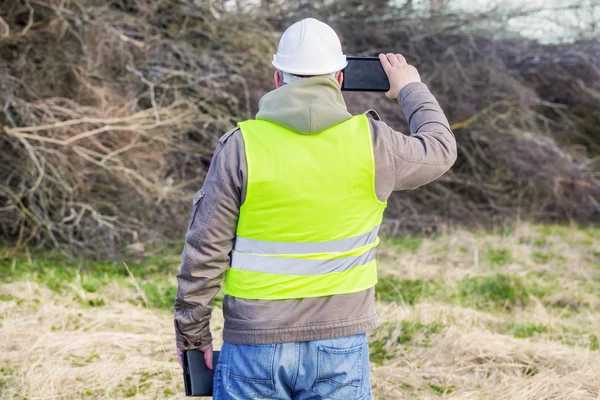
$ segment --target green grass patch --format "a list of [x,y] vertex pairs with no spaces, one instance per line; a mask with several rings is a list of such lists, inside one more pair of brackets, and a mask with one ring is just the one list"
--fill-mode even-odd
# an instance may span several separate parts
[[[171,253],[152,255],[141,261],[136,260],[106,261],[96,261],[68,258],[64,256],[50,253],[34,255],[30,258],[24,257],[13,258],[9,257],[0,258],[0,282],[11,282],[23,280],[30,280],[45,285],[51,290],[61,294],[67,293],[73,290],[73,286],[80,287],[89,295],[81,300],[86,306],[95,307],[100,307],[106,304],[105,298],[99,293],[105,286],[115,283],[122,286],[133,287],[131,278],[124,264],[125,261],[131,272],[138,282],[148,301],[150,307],[165,309],[172,309],[177,289],[176,284],[176,275],[179,264],[179,255]],[[138,300],[140,304],[143,303],[141,295]]]
[[547,224],[545,225],[540,225],[535,228],[536,232],[544,236],[564,236],[571,231],[571,227],[553,224]]
[[13,296],[8,294],[0,294],[0,301],[10,301],[15,300],[17,299]]
[[170,381],[170,377],[163,371],[153,372],[145,371],[138,375],[129,377],[126,379],[126,383],[120,385],[110,392],[105,394],[105,398],[109,398],[108,395],[110,394],[110,398],[130,398],[134,397],[149,398],[159,398],[158,394],[172,393],[172,390],[159,387],[157,387],[157,383],[163,381]]
[[409,236],[405,237],[399,237],[388,239],[387,242],[389,245],[400,252],[410,252],[414,254],[421,248],[422,244],[422,238],[417,236]]
[[[548,224],[544,225],[540,225],[535,228],[536,232],[544,236],[557,236],[567,240],[567,242],[577,243],[585,245],[589,245],[600,236],[600,227],[594,226],[573,226],[567,225]],[[584,239],[582,241],[581,238],[573,239],[576,233],[583,233],[592,241]]]
[[428,346],[428,339],[433,335],[438,333],[442,331],[442,326],[440,323],[428,324],[424,324],[420,321],[405,321],[407,320],[401,322],[401,331],[400,335],[396,338],[397,343],[402,344],[408,343],[413,341],[418,335],[420,339],[425,339],[425,341],[421,341],[419,344],[424,346]]
[[388,345],[393,339],[394,326],[390,323],[384,323],[378,328],[380,329],[376,332],[377,336],[383,333],[383,337],[378,337],[374,339],[369,340],[369,357],[371,362],[377,365],[383,365],[387,361],[393,358],[395,354],[388,351]]
[[440,333],[443,327],[440,323],[424,324],[420,321],[400,320],[400,331],[398,332],[398,324],[386,323],[382,324],[376,333],[376,337],[369,340],[370,361],[378,365],[382,365],[396,356],[396,351],[391,349],[399,349],[398,344],[403,345],[411,345],[423,347],[430,347],[429,339],[435,334]]
[[405,303],[413,305],[421,299],[430,295],[434,289],[435,284],[431,281],[425,280],[405,280],[387,276],[381,276],[376,287],[376,298],[381,301],[390,302]]
[[432,383],[428,383],[427,386],[434,392],[439,395],[449,394],[452,393],[454,387],[453,386],[447,387],[440,386]]
[[9,387],[9,383],[11,383],[9,377],[16,373],[16,372],[15,368],[9,363],[7,363],[3,365],[0,365],[0,389],[7,388]]
[[412,305],[428,299],[484,310],[511,310],[517,307],[526,307],[531,303],[530,296],[543,298],[551,292],[552,288],[543,286],[536,280],[501,274],[470,277],[459,281],[447,283],[434,280],[405,280],[387,276],[380,277],[376,289],[376,299],[380,301]]
[[522,245],[530,245],[533,243],[534,239],[531,237],[521,237],[520,239],[519,237],[518,243]]
[[153,283],[145,283],[141,285],[141,287],[145,294],[149,304],[147,305],[150,307],[164,309],[172,309],[173,307],[175,297],[177,293],[177,286],[171,284],[158,282],[160,283],[151,282]]
[[600,238],[600,227],[596,226],[587,226],[589,227],[578,228],[586,234],[589,238],[596,239]]
[[534,365],[526,365],[521,368],[521,372],[526,376],[534,376],[538,374],[539,372],[538,368]]
[[589,336],[589,346],[590,350],[598,350],[600,349],[599,340],[597,335],[592,334],[592,335]]
[[387,361],[393,358],[394,355],[389,353],[385,347],[387,343],[387,340],[381,339],[377,339],[369,342],[369,357],[371,362],[377,365],[383,365]]
[[548,253],[537,251],[532,254],[532,257],[533,261],[539,264],[547,264],[552,259],[552,255]]
[[503,308],[524,307],[530,304],[530,291],[521,278],[502,274],[498,274],[488,276],[468,278],[459,282],[459,295],[463,305],[473,306],[478,309]]
[[495,265],[504,265],[509,264],[512,260],[512,255],[509,250],[504,248],[498,249],[489,249],[487,252],[487,259],[490,264]]
[[404,320],[400,322],[400,332],[396,323],[383,323],[375,333],[375,337],[369,340],[370,361],[377,365],[382,365],[387,361],[392,359],[397,355],[396,351],[402,348],[397,345],[406,346],[430,347],[430,338],[441,331],[443,327],[441,323],[424,324],[420,321]]
[[512,322],[507,325],[506,332],[517,338],[529,338],[534,336],[538,334],[548,333],[549,331],[548,327],[538,324],[519,324]]

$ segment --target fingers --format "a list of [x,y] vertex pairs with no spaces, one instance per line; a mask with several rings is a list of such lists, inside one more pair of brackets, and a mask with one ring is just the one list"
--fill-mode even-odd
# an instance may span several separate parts
[[395,55],[391,53],[387,53],[389,54],[386,54],[386,58],[390,61],[389,62],[393,68],[398,65],[399,65],[399,62]]
[[385,96],[391,99],[397,98],[403,87],[412,82],[420,82],[420,77],[416,69],[412,66],[408,64],[405,58],[402,54],[386,53],[388,54],[380,54],[379,57],[390,84],[390,89]]
[[213,370],[213,348],[212,344],[208,344],[210,345],[205,346],[200,349],[204,354],[204,358],[206,366],[211,370]]
[[397,54],[389,53],[384,55],[382,54],[378,55],[383,65],[386,61],[392,66],[398,66],[403,64],[407,64],[407,62],[404,56],[400,54]]
[[382,64],[384,71],[389,72],[393,67],[397,67],[402,65],[407,64],[406,60],[404,56],[400,54],[386,53],[388,54],[379,54],[379,58]]
[[183,369],[183,351],[179,350],[177,350],[177,358],[180,365]]
[[211,347],[210,349],[205,352],[204,355],[205,363],[207,367],[211,370],[213,370],[213,351]]
[[400,64],[407,64],[406,60],[404,56],[400,54],[395,54],[396,59],[397,59]]
[[387,74],[390,71],[391,67],[390,61],[388,60],[387,56],[383,54],[379,54],[379,58],[382,64],[384,70]]

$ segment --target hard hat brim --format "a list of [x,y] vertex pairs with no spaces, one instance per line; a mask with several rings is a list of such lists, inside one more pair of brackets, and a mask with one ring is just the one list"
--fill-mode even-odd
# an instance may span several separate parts
[[280,71],[285,72],[296,75],[308,76],[317,75],[324,75],[340,71],[344,69],[347,65],[349,63],[345,60],[337,66],[324,69],[305,70],[301,69],[296,69],[282,66],[273,59],[272,64],[276,69]]

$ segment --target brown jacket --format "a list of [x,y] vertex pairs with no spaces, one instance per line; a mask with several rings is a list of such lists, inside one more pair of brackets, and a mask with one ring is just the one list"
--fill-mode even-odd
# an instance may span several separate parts
[[[175,303],[175,327],[178,347],[182,349],[199,348],[211,342],[210,321],[214,298],[218,294],[223,276],[228,267],[235,237],[240,206],[245,198],[247,171],[243,139],[238,128],[221,136],[203,187],[195,196],[178,278],[178,292]],[[242,344],[264,344],[316,340],[368,332],[378,326],[374,306],[374,288],[363,292],[315,298],[269,301],[243,299],[225,296],[223,306],[225,322],[223,334],[225,341]],[[449,169],[456,159],[456,143],[448,122],[438,103],[424,83],[412,83],[403,88],[398,99],[409,122],[411,135],[407,136],[392,129],[382,121],[370,119],[376,170],[376,192],[380,200],[385,201],[394,190],[410,190],[431,182]],[[312,77],[286,85],[267,94],[261,99],[257,118],[271,121],[289,128],[301,134],[317,133],[350,118],[337,83],[331,77]]]

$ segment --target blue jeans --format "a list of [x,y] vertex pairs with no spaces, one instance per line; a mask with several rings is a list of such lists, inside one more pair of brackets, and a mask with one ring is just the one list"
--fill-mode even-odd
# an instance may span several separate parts
[[346,337],[314,341],[264,345],[243,345],[224,343],[215,371],[213,396],[215,400],[259,399],[296,400],[319,399],[348,400],[371,400],[369,353],[367,339],[365,333]]

